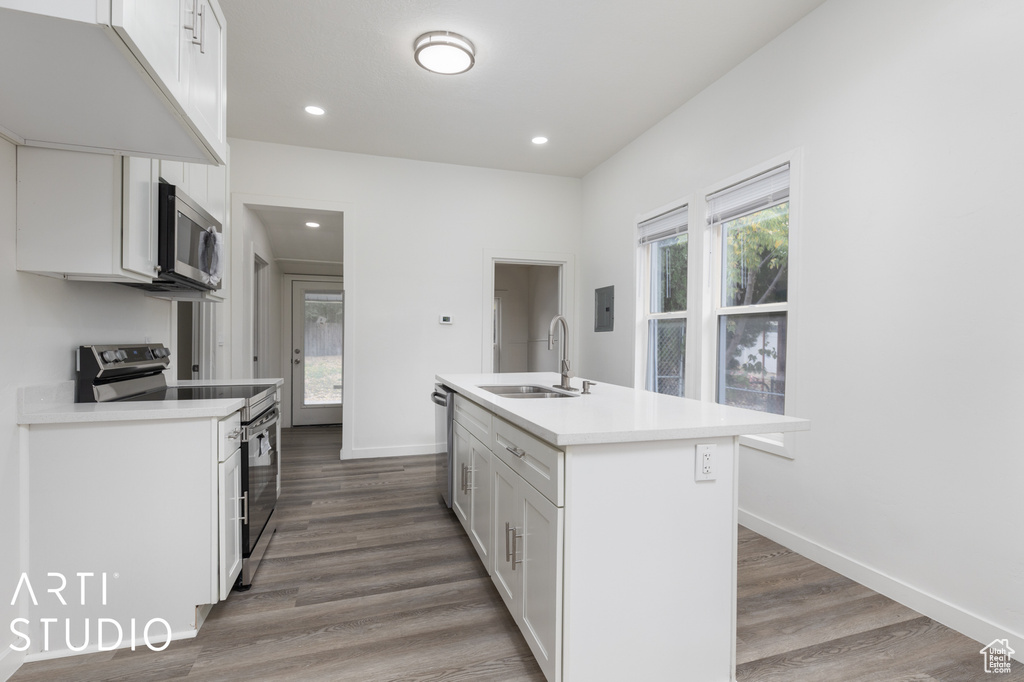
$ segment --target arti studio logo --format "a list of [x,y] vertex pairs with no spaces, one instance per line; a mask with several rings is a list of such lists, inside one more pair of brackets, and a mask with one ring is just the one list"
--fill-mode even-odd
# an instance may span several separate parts
[[[58,640],[60,630],[64,631],[64,647],[71,652],[81,652],[93,646],[99,651],[109,651],[120,647],[126,635],[132,651],[136,649],[139,633],[147,647],[154,651],[162,651],[170,644],[172,637],[170,624],[162,618],[154,618],[144,623],[137,623],[135,617],[124,623],[111,618],[98,617],[93,624],[89,618],[77,619],[73,623],[71,618],[40,617],[38,623],[42,630],[42,652],[51,651],[51,626],[55,626],[54,638]],[[89,601],[87,593],[95,594],[97,586],[99,591],[99,606],[104,607],[108,604],[108,573],[79,572],[75,574],[79,584],[79,604],[84,608]],[[68,589],[69,579],[62,573],[49,572],[45,593],[49,598],[51,608],[68,607],[68,602],[64,594]],[[27,618],[15,618],[10,625],[10,631],[22,641],[10,644],[10,649],[20,652],[27,650],[33,645],[29,631],[33,622]],[[10,604],[14,606],[20,598],[27,598],[33,607],[40,607],[40,602],[28,574],[23,572],[14,591]],[[154,640],[163,642],[162,647],[154,644]]]
[[1010,647],[1008,639],[997,639],[984,648],[980,652],[984,658],[984,669],[985,673],[1010,673],[1012,662],[1011,656],[1016,652]]

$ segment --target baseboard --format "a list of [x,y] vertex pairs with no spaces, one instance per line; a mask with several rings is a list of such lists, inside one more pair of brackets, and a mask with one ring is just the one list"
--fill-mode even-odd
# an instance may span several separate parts
[[409,456],[433,454],[437,452],[435,444],[431,443],[425,445],[391,446],[368,448],[356,448],[348,451],[342,450],[341,455],[341,459],[356,459]]
[[21,666],[25,658],[24,653],[15,651],[9,648],[5,648],[0,654],[0,682],[7,682]]
[[979,649],[997,639],[1009,638],[1016,651],[1013,659],[1024,663],[1024,633],[1011,632],[980,617],[863,564],[847,556],[820,545],[806,538],[741,509],[738,513],[738,519],[740,524],[822,565],[920,613],[980,643]]

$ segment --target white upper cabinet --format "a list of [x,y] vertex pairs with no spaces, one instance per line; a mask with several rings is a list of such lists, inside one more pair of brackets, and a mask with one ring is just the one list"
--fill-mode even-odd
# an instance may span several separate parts
[[225,55],[225,23],[217,0],[0,0],[0,112],[0,134],[18,144],[179,160],[209,164],[226,163]]

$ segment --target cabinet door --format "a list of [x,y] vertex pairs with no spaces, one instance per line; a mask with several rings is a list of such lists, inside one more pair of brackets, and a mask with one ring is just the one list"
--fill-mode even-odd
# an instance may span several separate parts
[[492,557],[491,478],[491,462],[492,456],[490,450],[474,437],[470,436],[471,448],[470,489],[470,521],[469,536],[489,574],[492,570]]
[[454,484],[453,488],[452,509],[468,533],[470,529],[471,499],[470,491],[467,485],[471,463],[471,436],[461,424],[455,423],[453,431],[454,441],[453,466]]
[[182,102],[187,95],[183,71],[181,25],[184,0],[111,0],[111,23],[114,29],[146,69],[157,76],[157,81],[173,99]]
[[185,164],[186,184],[185,193],[199,205],[205,209],[208,207],[208,165],[196,164]]
[[494,554],[492,580],[511,614],[518,622],[520,586],[522,572],[516,562],[520,552],[513,552],[514,535],[522,535],[517,527],[518,511],[517,498],[518,494],[519,478],[506,464],[497,458],[492,458],[492,491],[494,518],[493,547]]
[[557,507],[530,485],[524,482],[520,486],[518,500],[522,531],[521,550],[521,613],[517,618],[521,630],[547,679],[554,680],[556,671],[561,669],[561,650],[559,646],[562,623],[562,549],[563,509]]
[[225,110],[225,50],[224,35],[225,25],[223,15],[216,0],[185,0],[189,4],[194,3],[196,8],[197,39],[193,41],[190,35],[186,46],[189,52],[188,99],[188,111],[190,118],[197,129],[215,149],[222,160],[226,157]]
[[180,187],[188,194],[188,189],[186,181],[185,166],[184,162],[177,161],[161,160],[159,163],[159,177],[167,183]]
[[227,598],[234,583],[242,568],[241,521],[241,448],[219,464],[219,521],[218,525],[219,551],[219,597],[222,601]]
[[147,158],[123,157],[122,268],[152,278],[157,276],[158,247],[157,243],[158,225],[157,221],[158,199],[158,162]]

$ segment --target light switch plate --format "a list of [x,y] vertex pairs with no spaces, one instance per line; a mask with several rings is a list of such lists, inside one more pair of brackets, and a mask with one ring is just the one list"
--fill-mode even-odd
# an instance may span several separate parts
[[439,324],[446,325],[453,325],[453,318],[449,315],[439,315]]

